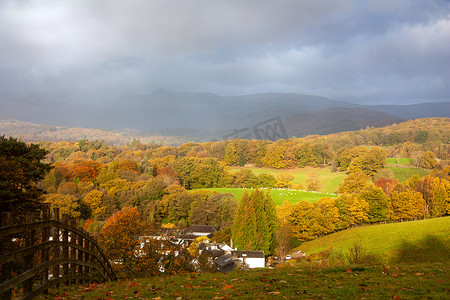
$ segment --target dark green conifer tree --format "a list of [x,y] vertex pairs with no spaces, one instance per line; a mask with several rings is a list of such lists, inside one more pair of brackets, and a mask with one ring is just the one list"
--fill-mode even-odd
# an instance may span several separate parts
[[275,205],[269,193],[265,194],[261,190],[256,190],[250,195],[245,191],[237,210],[232,228],[232,239],[235,247],[242,250],[260,250],[264,251],[266,255],[272,254],[275,247],[275,237],[274,233],[276,228],[276,218]]

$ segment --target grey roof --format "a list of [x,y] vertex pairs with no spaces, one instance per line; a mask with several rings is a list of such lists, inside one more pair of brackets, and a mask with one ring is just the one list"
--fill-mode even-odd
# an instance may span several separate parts
[[247,257],[248,258],[265,258],[264,253],[264,251],[241,251],[237,250],[239,251],[232,251],[231,254],[236,257],[239,258]]
[[231,264],[234,264],[232,256],[228,254],[225,254],[219,257],[216,257],[214,260],[215,263],[221,267],[225,267]]
[[186,230],[186,232],[195,232],[206,233],[204,232],[213,233],[217,231],[217,230],[214,226],[208,225],[190,225]]

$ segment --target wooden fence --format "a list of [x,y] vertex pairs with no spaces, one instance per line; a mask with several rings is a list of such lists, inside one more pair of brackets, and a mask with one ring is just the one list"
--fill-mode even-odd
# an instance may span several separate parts
[[26,215],[24,224],[12,225],[12,214],[8,212],[2,212],[1,216],[0,239],[0,291],[1,299],[11,299],[14,288],[21,292],[17,293],[24,299],[31,299],[41,293],[47,292],[50,287],[62,284],[84,283],[95,281],[100,282],[116,280],[116,277],[108,260],[99,247],[96,241],[80,228],[76,228],[76,220],[69,220],[68,215],[63,215],[60,223],[59,218],[59,209],[55,208],[53,212],[53,219],[50,215],[50,206],[46,202],[42,209],[42,221],[35,222],[33,214]]

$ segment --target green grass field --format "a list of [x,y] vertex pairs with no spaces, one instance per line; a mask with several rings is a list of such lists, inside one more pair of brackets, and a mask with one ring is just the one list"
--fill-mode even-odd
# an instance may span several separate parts
[[386,158],[386,163],[389,164],[394,164],[407,165],[411,165],[411,162],[414,160],[410,158]]
[[[276,205],[281,205],[285,200],[289,200],[291,203],[295,203],[301,200],[306,200],[310,202],[316,201],[324,197],[330,197],[334,198],[338,195],[319,193],[299,191],[284,190],[278,189],[271,189],[270,193]],[[241,199],[246,189],[250,194],[253,189],[235,188],[210,188],[209,190],[215,190],[221,193],[230,193],[234,195],[237,200]]]
[[306,186],[306,178],[312,174],[317,174],[321,183],[321,187],[320,192],[329,193],[334,193],[342,182],[348,175],[343,172],[331,172],[331,168],[327,167],[321,168],[314,168],[310,167],[289,169],[274,169],[270,168],[248,167],[232,167],[229,172],[233,173],[243,169],[248,169],[252,170],[255,175],[259,175],[263,173],[269,174],[275,176],[282,173],[289,173],[295,176],[295,178],[293,181],[294,184],[300,183],[304,186]]
[[395,178],[401,182],[405,181],[411,177],[416,174],[420,176],[420,177],[428,175],[432,172],[429,170],[419,168],[409,167],[389,167],[387,168],[391,169],[394,173]]
[[[393,258],[396,249],[398,249],[405,243],[418,246],[432,235],[440,241],[448,248],[450,247],[450,217],[438,218],[398,223],[383,224],[358,227],[349,229],[334,233],[318,239],[303,243],[295,249],[304,251],[308,254],[315,253],[328,249],[332,245],[334,250],[345,252],[355,243],[360,243],[371,253],[379,256],[388,261]],[[425,255],[426,251],[421,254]]]
[[449,299],[448,273],[449,263],[427,263],[425,264],[401,264],[388,266],[378,265],[367,266],[323,267],[309,268],[291,267],[268,269],[255,269],[247,271],[234,271],[224,274],[220,273],[200,274],[184,274],[172,276],[159,276],[144,278],[122,280],[100,284],[73,285],[56,289],[51,289],[48,295],[42,295],[37,299],[56,299],[60,300],[71,299],[286,299],[440,299]]

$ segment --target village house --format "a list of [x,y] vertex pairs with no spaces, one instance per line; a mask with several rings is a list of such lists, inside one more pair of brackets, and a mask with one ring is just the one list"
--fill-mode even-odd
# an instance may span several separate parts
[[214,234],[217,230],[214,226],[208,225],[191,225],[180,233],[176,238],[181,242],[186,242],[190,244],[193,240],[199,237],[204,236],[205,236],[210,239],[214,236]]
[[236,250],[231,252],[232,257],[241,261],[244,265],[248,265],[249,268],[264,268],[265,266],[265,258],[264,251],[242,251]]

